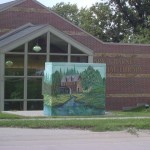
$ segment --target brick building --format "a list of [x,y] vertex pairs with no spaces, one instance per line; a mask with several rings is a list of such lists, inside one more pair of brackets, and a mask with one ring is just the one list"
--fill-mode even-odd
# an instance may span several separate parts
[[35,0],[18,0],[0,5],[0,110],[36,110],[43,109],[43,99],[41,91],[44,66],[45,61],[58,62],[85,62],[106,63],[107,68],[106,91],[106,110],[117,110],[129,106],[134,106],[140,103],[146,103],[150,104],[150,45],[123,44],[117,43],[106,43],[101,41],[68,21],[64,19]]

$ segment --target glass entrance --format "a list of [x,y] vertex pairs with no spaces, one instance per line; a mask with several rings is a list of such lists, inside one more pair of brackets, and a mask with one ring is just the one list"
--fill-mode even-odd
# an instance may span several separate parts
[[[20,46],[6,53],[5,54],[5,71],[4,82],[5,86],[4,97],[4,109],[7,110],[42,110],[43,108],[42,84],[43,73],[45,65],[45,62],[49,61],[50,62],[85,62],[83,63],[88,62],[88,55],[84,53],[79,49],[74,46],[70,45],[68,42],[61,38],[51,33],[46,33]],[[50,34],[50,38],[48,40],[48,34]]]

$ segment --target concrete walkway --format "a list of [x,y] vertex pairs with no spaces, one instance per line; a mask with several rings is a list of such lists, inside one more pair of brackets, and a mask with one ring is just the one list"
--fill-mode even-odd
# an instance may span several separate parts
[[117,132],[95,132],[79,130],[72,130],[44,129],[31,129],[9,128],[0,128],[0,150],[149,150],[150,148],[150,131],[139,131],[138,130],[137,135],[133,135],[125,131]]
[[[86,119],[86,120],[99,119],[97,120],[101,119],[103,120],[104,119],[138,119],[149,118],[150,120],[150,116],[146,117],[140,117],[142,116],[138,117],[109,117],[111,118],[107,117],[107,115],[109,115],[107,112],[106,116],[106,117],[102,115],[102,117],[95,117],[97,116],[93,117],[88,117],[90,118],[86,117],[82,116],[83,117],[75,118],[70,116],[66,117],[65,116],[61,118],[53,118],[47,117],[49,118],[42,118],[44,119],[59,120],[65,120],[63,119],[67,120],[71,120],[74,119],[72,120],[76,119],[80,120],[81,118],[81,120]],[[13,114],[23,116],[34,117],[38,117],[45,116],[43,112],[44,111],[3,111],[3,113]]]
[[40,116],[38,117],[43,116],[44,116],[44,114],[42,110],[40,111],[1,111],[4,113],[12,114],[24,116],[34,117],[35,116]]

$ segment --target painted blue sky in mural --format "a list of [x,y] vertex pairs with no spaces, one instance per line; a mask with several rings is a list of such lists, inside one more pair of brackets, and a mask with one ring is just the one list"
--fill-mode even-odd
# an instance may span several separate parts
[[[54,63],[55,67],[53,67],[53,71],[50,71],[48,68],[51,68],[51,63],[45,63],[46,68],[45,69],[47,68],[48,69],[46,72],[48,71],[49,73],[49,75],[55,72],[56,71],[61,70],[65,72],[68,70],[66,69],[72,69],[73,67],[77,68],[76,67],[78,68],[78,72],[80,73],[84,71],[86,68],[87,70],[87,64],[85,64],[83,62],[82,67],[78,67],[82,64],[78,63]],[[94,63],[94,67],[93,67],[94,69],[99,71],[100,73],[102,78],[104,78],[106,74],[106,68],[103,66],[107,66],[104,64]],[[88,63],[88,64],[90,67],[90,63]]]

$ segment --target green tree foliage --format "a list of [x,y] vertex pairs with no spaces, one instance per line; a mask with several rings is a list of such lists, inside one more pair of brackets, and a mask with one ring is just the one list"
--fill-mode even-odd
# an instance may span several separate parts
[[[106,42],[120,42],[124,37],[124,33],[128,32],[127,30],[127,26],[126,22],[122,19],[122,17],[120,13],[114,13],[113,7],[112,9],[109,4],[105,3],[96,3],[86,11],[81,10],[79,15],[83,17],[79,20],[82,22],[80,26],[84,29],[92,34],[98,38]],[[89,16],[86,16],[87,15]]]
[[143,1],[135,0],[108,0],[107,3],[102,3],[101,0],[100,1],[100,2],[93,5],[89,8],[84,8],[78,9],[77,5],[68,3],[68,4],[62,2],[57,4],[51,8],[54,11],[63,17],[77,25],[86,31],[90,33],[101,40],[105,42],[112,42],[145,43],[150,43],[149,37],[150,21],[149,19],[150,15],[150,0],[141,0]]
[[135,29],[133,30],[137,30],[139,26],[143,28],[149,28],[150,26],[148,24],[148,17],[150,14],[150,0],[110,0],[110,4],[114,4],[113,5],[116,9],[118,11],[121,13],[122,13],[124,20],[125,20]]
[[84,8],[81,9],[79,14],[80,18],[79,17],[80,23],[80,27],[82,28],[96,37],[104,41],[111,41],[111,36],[107,35],[106,32],[110,31],[111,23],[111,11],[108,5],[100,3],[96,3],[96,4],[89,8],[90,9]]
[[105,41],[106,42],[117,42],[121,41],[124,37],[124,33],[127,32],[126,27],[126,21],[125,23],[120,15],[120,13],[114,15],[114,13],[112,9],[108,4],[104,3],[95,3],[92,7],[88,8],[82,8],[79,10],[76,4],[72,4],[68,3],[68,4],[61,2],[63,3],[59,3],[52,7],[51,9],[66,19],[72,22],[101,40]]
[[110,0],[109,2],[110,6],[111,6],[115,9],[115,13],[117,13],[117,12],[121,14],[124,21],[126,21],[128,25],[128,31],[129,31],[125,36],[123,40],[123,42],[134,43],[150,43],[150,0],[114,0]]
[[130,34],[126,35],[126,36],[123,41],[123,42],[128,43],[133,43],[142,44],[140,43],[145,44],[150,44],[150,30],[148,29],[142,29],[138,32],[140,33],[136,33],[131,35]]
[[51,10],[55,11],[57,13],[64,18],[68,20],[77,25],[78,25],[78,16],[79,10],[76,4],[71,4],[69,3],[67,4],[63,2],[59,3],[56,4],[56,5],[51,8]]
[[98,70],[93,70],[95,69],[91,66],[87,66],[89,67],[84,71],[81,73],[81,80],[82,86],[84,90],[93,89],[97,88],[98,87],[102,84],[102,78]]

